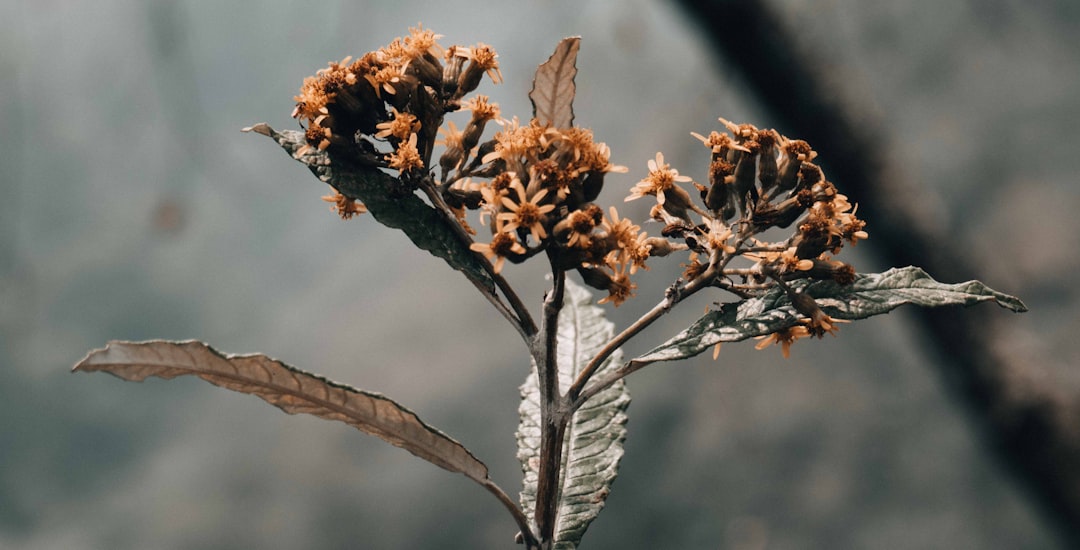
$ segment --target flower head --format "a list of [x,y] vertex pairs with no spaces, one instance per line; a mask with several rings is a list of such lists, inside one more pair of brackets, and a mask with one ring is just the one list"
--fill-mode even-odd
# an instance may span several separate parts
[[634,200],[647,195],[653,195],[657,197],[657,202],[662,205],[665,203],[665,191],[671,190],[676,182],[688,182],[692,179],[687,176],[682,176],[674,169],[664,162],[664,158],[662,152],[657,152],[655,160],[648,160],[649,174],[631,189],[631,195],[627,197],[626,201]]
[[517,197],[517,202],[508,197],[503,197],[501,201],[504,207],[510,211],[497,214],[497,220],[507,223],[503,227],[504,231],[513,231],[519,228],[527,229],[538,243],[548,236],[544,227],[545,215],[555,209],[554,204],[540,205],[540,201],[547,195],[547,189],[542,189],[527,200],[525,190],[520,181],[515,179],[511,186]]
[[781,345],[784,358],[786,359],[790,357],[790,348],[793,343],[798,340],[810,336],[810,332],[806,326],[801,324],[798,324],[791,327],[785,328],[771,334],[757,337],[760,341],[754,348],[758,350],[762,350],[770,345],[777,344]]
[[490,101],[487,95],[475,95],[462,104],[462,108],[472,110],[472,119],[480,121],[488,121],[492,120],[499,121],[500,110],[498,104]]
[[412,134],[419,130],[420,124],[415,115],[405,112],[399,112],[396,108],[391,107],[393,118],[388,121],[376,124],[376,127],[379,131],[375,133],[375,137],[380,138],[385,138],[391,136],[404,141]]
[[353,216],[367,212],[367,208],[359,201],[348,197],[340,193],[337,189],[331,188],[333,192],[329,195],[321,197],[323,201],[333,203],[329,209],[335,212],[344,220],[351,219]]
[[633,296],[637,286],[630,279],[626,269],[621,268],[616,270],[610,276],[606,289],[609,293],[609,295],[597,301],[598,305],[611,302],[617,307],[627,299]]
[[444,36],[436,33],[429,29],[424,29],[420,24],[417,28],[409,27],[410,35],[404,38],[403,41],[407,54],[415,58],[428,54],[436,58],[444,56],[444,48],[436,41]]
[[504,232],[496,232],[489,244],[472,243],[469,248],[484,255],[488,260],[495,259],[494,268],[494,273],[499,273],[505,262],[507,256],[511,254],[523,254],[527,251],[516,239],[512,233]]
[[479,71],[486,72],[493,82],[497,84],[501,83],[503,79],[499,67],[497,59],[498,55],[492,47],[483,43],[479,43],[470,48],[459,48],[457,51],[458,55],[465,57],[471,61],[473,66]]
[[400,143],[394,153],[387,155],[387,160],[390,168],[396,169],[403,173],[407,172],[414,169],[423,168],[424,165],[416,145],[417,141],[417,134],[411,134],[408,140]]
[[613,268],[618,265],[629,266],[629,273],[634,274],[638,268],[647,268],[645,262],[649,256],[650,245],[646,243],[647,235],[640,231],[640,226],[633,224],[629,219],[621,218],[613,205],[610,209],[611,219],[604,218],[602,224],[607,233],[607,238],[615,247],[606,258],[608,265]]

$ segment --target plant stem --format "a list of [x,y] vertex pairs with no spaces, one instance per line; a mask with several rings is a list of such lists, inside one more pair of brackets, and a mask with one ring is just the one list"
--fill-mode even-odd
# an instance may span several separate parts
[[568,390],[566,396],[569,403],[575,403],[585,385],[599,367],[617,348],[661,317],[674,303],[669,296],[655,306],[604,346],[579,374],[577,378]]
[[[513,311],[513,315],[499,299],[498,295],[484,286],[481,281],[473,281],[475,285],[499,311],[518,331],[528,344],[530,340],[537,332],[537,327],[525,305],[503,276],[496,273],[491,263],[481,255],[477,253],[478,260],[506,299]],[[456,235],[467,247],[475,242],[458,221],[450,208],[439,193],[432,176],[428,173],[420,186],[431,202],[443,216],[454,231]]]
[[544,300],[542,327],[533,350],[533,357],[537,366],[538,384],[540,391],[541,425],[541,438],[535,518],[541,543],[550,542],[553,536],[559,493],[558,481],[562,464],[562,452],[567,418],[561,414],[557,359],[558,329],[558,316],[563,304],[565,289],[565,272],[552,264],[553,287]]
[[664,299],[607,344],[590,362],[567,391],[566,402],[569,411],[574,412],[591,397],[627,375],[651,363],[632,360],[617,370],[607,374],[596,384],[585,390],[585,385],[609,356],[624,343],[650,325],[670,310],[675,305],[702,289],[716,283],[718,277],[722,275],[728,263],[743,253],[743,245],[755,232],[749,222],[745,219],[740,222],[741,228],[734,244],[734,252],[713,251],[710,257],[709,267],[695,278],[680,288],[676,286],[668,290]]
[[553,541],[558,504],[561,491],[558,482],[561,476],[563,449],[567,423],[563,418],[556,419],[552,418],[543,422],[540,455],[540,465],[538,475],[537,495],[535,517],[540,541],[544,543]]
[[527,517],[514,501],[499,487],[492,480],[488,479],[480,484],[497,498],[511,514],[518,526],[523,542],[528,550],[539,549],[539,544],[529,525]]
[[[605,345],[581,372],[567,392],[566,397],[570,410],[575,410],[583,404],[586,399],[605,388],[592,387],[586,396],[583,390],[586,384],[596,371],[611,354],[628,340],[649,326],[666,313],[675,305],[702,289],[708,286],[720,271],[719,265],[713,264],[696,278],[685,285],[680,289],[669,290],[664,299]],[[605,377],[606,387],[618,379],[607,381],[609,377]]]

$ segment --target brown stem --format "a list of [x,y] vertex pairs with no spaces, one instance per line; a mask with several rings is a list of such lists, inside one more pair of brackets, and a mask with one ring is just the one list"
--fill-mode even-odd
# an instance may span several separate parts
[[579,374],[577,378],[568,390],[566,397],[571,404],[577,403],[580,394],[585,385],[604,361],[617,349],[628,340],[646,328],[662,316],[674,303],[670,296],[664,299],[606,344]]
[[[499,299],[498,295],[491,292],[479,281],[471,281],[485,296],[515,328],[528,343],[538,330],[527,308],[505,278],[495,272],[493,264],[477,252],[478,260],[506,299],[513,311],[512,315]],[[438,191],[433,179],[429,175],[424,177],[424,183],[421,187],[432,203],[443,216],[454,230],[458,238],[467,246],[473,244],[474,240],[457,221],[455,216]]]
[[561,477],[562,456],[567,423],[562,419],[553,418],[543,423],[538,478],[535,518],[538,528],[539,539],[543,542],[549,542],[553,540],[557,512],[561,489],[558,482]]
[[[719,271],[719,266],[714,264],[703,272],[699,276],[676,291],[669,291],[665,298],[605,345],[580,373],[577,378],[567,392],[566,399],[570,406],[570,410],[576,410],[585,401],[579,398],[586,384],[605,360],[617,349],[632,337],[639,333],[665,314],[675,305],[703,288],[708,286]],[[592,388],[589,395],[595,395],[598,389]]]
[[624,378],[630,374],[652,363],[650,360],[645,362],[632,360],[615,370],[607,372],[593,381],[593,384],[582,390],[578,396],[571,402],[570,406],[571,410],[575,410],[579,408],[593,396],[609,387],[616,382]]
[[480,484],[497,498],[511,514],[518,526],[522,541],[528,550],[532,550],[539,549],[539,544],[529,525],[527,518],[518,505],[499,487],[492,480],[488,479]]
[[535,518],[541,542],[551,542],[553,535],[560,490],[558,482],[562,463],[562,452],[568,415],[562,414],[559,389],[557,357],[558,331],[558,316],[563,304],[565,292],[565,272],[552,264],[553,288],[545,298],[541,331],[535,341],[533,356],[537,366],[538,383],[540,391],[541,425],[541,438]]

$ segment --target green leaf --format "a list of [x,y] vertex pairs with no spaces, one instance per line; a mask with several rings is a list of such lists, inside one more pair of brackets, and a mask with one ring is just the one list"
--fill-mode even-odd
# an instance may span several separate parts
[[478,257],[459,236],[444,215],[413,193],[401,190],[400,181],[375,167],[343,165],[339,162],[333,162],[327,153],[308,146],[303,155],[295,154],[307,145],[303,132],[293,130],[277,131],[263,122],[243,130],[258,133],[272,138],[296,160],[304,164],[322,181],[330,185],[347,197],[361,200],[377,221],[389,227],[402,230],[417,247],[445,260],[449,265],[493,292],[495,285]]
[[[567,550],[576,548],[586,530],[602,509],[616,475],[626,435],[626,410],[631,399],[624,382],[620,380],[585,403],[574,415],[567,429],[555,530],[555,549]],[[558,360],[560,387],[566,388],[592,358],[614,335],[614,325],[605,319],[602,309],[591,304],[592,298],[587,290],[567,279],[564,308],[560,312],[558,327]],[[522,464],[524,479],[521,502],[527,517],[534,518],[539,467],[539,452],[541,437],[540,393],[535,363],[521,390],[523,399],[519,411],[521,418],[517,435],[519,460]],[[602,374],[622,363],[622,351],[616,351],[597,371]]]
[[233,391],[254,395],[290,414],[308,414],[325,419],[343,422],[365,433],[373,435],[451,472],[461,473],[483,485],[490,484],[487,467],[460,443],[422,421],[416,414],[383,395],[350,387],[295,368],[261,354],[241,355],[225,355],[205,344],[197,341],[173,342],[156,340],[144,342],[111,342],[105,348],[92,351],[73,368],[76,372],[92,372],[103,371],[126,380],[140,382],[151,376],[169,379],[184,375],[196,376],[210,383]]
[[[919,267],[894,268],[880,274],[859,274],[853,284],[845,286],[829,281],[794,281],[789,286],[813,297],[824,312],[835,319],[856,320],[886,313],[902,305],[910,304],[926,307],[957,305],[969,306],[981,302],[990,301],[1015,312],[1027,312],[1027,307],[1018,298],[998,292],[977,281],[954,284],[941,283],[933,279]],[[722,305],[719,310],[709,312],[688,328],[660,346],[633,360],[637,363],[678,360],[695,356],[721,342],[733,342],[772,333],[795,325],[799,318],[783,289],[775,288],[759,297]]]

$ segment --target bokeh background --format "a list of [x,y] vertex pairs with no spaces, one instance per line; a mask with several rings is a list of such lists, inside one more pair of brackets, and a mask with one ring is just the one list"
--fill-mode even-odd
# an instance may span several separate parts
[[[133,384],[67,372],[87,351],[113,339],[201,339],[226,352],[262,352],[339,381],[390,395],[470,447],[512,495],[520,487],[514,440],[518,389],[528,369],[519,339],[460,276],[367,217],[343,223],[318,199],[327,189],[267,139],[238,130],[260,120],[285,128],[300,82],[327,62],[378,48],[420,21],[446,36],[442,44],[487,42],[498,50],[505,84],[481,86],[510,115],[528,116],[531,74],[562,36],[582,35],[576,114],[631,172],[609,179],[602,199],[636,220],[646,218],[646,202],[621,204],[658,149],[682,172],[703,180],[709,155],[688,133],[720,129],[716,116],[774,127],[772,115],[705,44],[699,27],[672,2],[326,2],[314,4],[187,1],[21,2],[0,2],[0,521],[0,549],[509,548],[515,527],[498,503],[473,484],[342,425],[283,414],[259,400],[190,380]],[[583,540],[591,548],[892,548],[1065,548],[1065,544],[942,382],[940,359],[928,349],[910,312],[902,311],[844,328],[839,337],[795,345],[791,359],[744,344],[726,346],[720,358],[651,366],[633,377],[627,454],[606,509]],[[889,2],[769,0],[826,69],[823,76],[884,125],[891,155],[927,210],[994,287],[1023,296],[1033,311],[1018,317],[988,305],[968,311],[971,316],[1010,317],[1010,354],[1030,359],[1032,376],[1076,394],[1076,269],[1080,267],[1077,176],[1080,171],[1080,10],[1071,1]],[[640,276],[639,299],[609,312],[622,326],[650,307],[680,270],[673,259]],[[642,352],[691,322],[715,296],[686,304],[647,333],[628,350]],[[539,265],[506,270],[526,300],[538,306],[545,284]],[[878,270],[870,218],[871,240],[844,254],[863,271]]]

